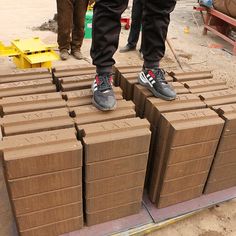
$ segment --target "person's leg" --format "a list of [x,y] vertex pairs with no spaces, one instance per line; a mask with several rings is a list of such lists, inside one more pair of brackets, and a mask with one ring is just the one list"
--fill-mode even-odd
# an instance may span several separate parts
[[121,28],[120,18],[122,14],[126,8],[128,4],[128,0],[96,0],[96,3],[94,7],[93,27],[92,38],[91,56],[93,60],[93,64],[97,66],[97,73],[108,73],[112,72],[112,66],[115,62],[113,56],[116,51],[118,47],[119,40],[119,36]]
[[159,61],[163,58],[165,51],[165,41],[167,36],[167,32],[170,20],[170,14],[173,10],[175,6],[176,2],[175,0],[144,0],[143,24],[142,45],[142,50],[144,58],[144,67],[138,78],[139,83],[143,85],[149,89],[155,96],[167,100],[172,100],[176,98],[176,94],[172,87],[166,82],[165,78],[165,74],[163,70],[159,68]]
[[140,0],[134,0],[133,3],[132,16],[132,20],[131,27],[128,40],[128,45],[132,47],[136,47],[136,45],[138,41],[140,33],[142,21],[142,16],[143,8],[142,1]]
[[109,110],[114,110],[116,106],[116,100],[112,88],[112,66],[115,62],[113,56],[116,51],[118,47],[119,40],[119,36],[121,28],[120,18],[122,14],[126,8],[128,4],[128,0],[96,0],[96,5],[95,3],[94,9],[93,26],[92,39],[91,56],[93,60],[93,64],[96,65],[97,70],[97,74],[95,78],[94,82],[92,86],[93,96],[92,102],[97,108],[104,111]]
[[71,45],[71,53],[78,59],[82,59],[82,55],[80,51],[83,41],[84,37],[84,33],[85,17],[88,5],[88,0],[75,0],[74,3],[73,22],[72,40]]
[[174,9],[177,0],[144,0],[143,23],[143,39],[142,44],[144,59],[144,65],[147,67],[151,67],[159,65],[160,60],[163,58],[165,51],[165,42],[167,35],[168,28],[170,20],[170,14]]
[[57,17],[58,25],[58,40],[59,49],[61,53],[61,58],[65,60],[69,57],[68,51],[70,48],[70,35],[72,27],[73,15],[73,0],[57,0],[57,7],[58,19]]

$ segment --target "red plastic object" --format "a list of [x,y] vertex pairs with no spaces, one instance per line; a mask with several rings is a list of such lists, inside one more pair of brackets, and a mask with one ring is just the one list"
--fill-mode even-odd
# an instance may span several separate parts
[[125,29],[128,30],[130,29],[130,18],[121,18],[121,23],[125,23]]

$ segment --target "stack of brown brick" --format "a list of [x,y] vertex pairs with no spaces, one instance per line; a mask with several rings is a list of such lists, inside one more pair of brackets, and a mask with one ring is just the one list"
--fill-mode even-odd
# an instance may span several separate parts
[[3,138],[1,145],[1,149],[4,161],[5,174],[18,229],[22,236],[45,235],[55,236],[82,228],[83,222],[82,199],[82,147],[81,143],[77,141],[74,127],[67,129],[12,136]]
[[214,111],[206,108],[196,110],[165,113],[161,115],[155,153],[154,163],[149,188],[149,195],[151,200],[160,208],[164,207],[195,198],[201,195],[210,169],[217,145],[219,141],[224,122]]
[[205,193],[210,193],[218,191],[232,187],[236,185],[236,126],[236,104],[232,104],[228,105],[224,105],[218,106],[213,107],[220,115],[225,121],[225,125],[216,155],[215,156],[207,184],[206,183]]
[[85,207],[87,225],[89,226],[137,213],[140,209],[142,199],[143,187],[145,176],[150,138],[149,124],[146,120],[142,120],[138,118],[126,119],[78,126],[86,136],[83,138],[85,154]]

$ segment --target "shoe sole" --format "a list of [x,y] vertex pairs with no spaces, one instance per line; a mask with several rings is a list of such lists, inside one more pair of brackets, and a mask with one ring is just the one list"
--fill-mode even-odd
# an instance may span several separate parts
[[[158,98],[165,99],[163,100],[170,101],[175,100],[176,97],[169,97],[162,94],[158,92],[154,89],[155,88],[150,86],[150,82],[142,75],[142,72],[141,72],[138,77],[138,83],[145,87],[150,91],[151,91],[154,96]],[[147,82],[144,82],[145,81]]]
[[102,111],[111,111],[115,110],[117,106],[117,101],[115,104],[112,108],[105,108],[101,106],[97,103],[96,102],[92,96],[92,104],[98,109]]

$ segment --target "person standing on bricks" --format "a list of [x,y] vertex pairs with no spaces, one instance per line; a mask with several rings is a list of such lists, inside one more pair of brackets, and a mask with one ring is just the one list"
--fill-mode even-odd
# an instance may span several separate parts
[[[130,51],[136,50],[136,46],[138,42],[141,29],[142,22],[142,18],[143,10],[142,0],[133,0],[132,13],[132,17],[131,15],[132,21],[130,31],[128,39],[128,42],[125,47],[124,47],[120,49],[120,53],[124,53]],[[141,45],[139,52],[142,53],[142,42]]]
[[[92,85],[93,96],[92,101],[95,106],[101,110],[114,110],[117,104],[112,87],[112,66],[115,62],[113,56],[117,49],[121,27],[120,19],[121,15],[127,7],[128,3],[128,0],[96,0],[94,11],[91,56],[93,60],[93,64],[96,65],[97,74]],[[176,94],[172,87],[167,82],[165,79],[165,73],[159,66],[159,61],[163,58],[165,51],[165,41],[167,36],[167,32],[170,20],[170,14],[174,9],[177,0],[143,0],[143,17],[142,21],[143,31],[142,47],[144,59],[144,63],[143,68],[138,77],[138,82],[142,85],[146,87],[152,92],[154,96],[167,100],[172,100],[176,98]]]
[[88,6],[89,0],[57,0],[57,10],[58,32],[58,42],[61,60],[67,60],[69,57],[69,50],[71,50],[71,54],[78,60],[83,59],[83,56],[81,52],[81,47],[83,42],[84,36],[84,32],[85,16]]

